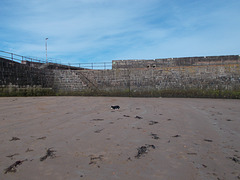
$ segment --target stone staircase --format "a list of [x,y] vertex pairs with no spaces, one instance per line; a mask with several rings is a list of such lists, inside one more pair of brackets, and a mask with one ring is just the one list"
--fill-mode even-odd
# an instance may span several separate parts
[[80,71],[79,71],[76,73],[83,82],[83,83],[87,85],[89,89],[91,89],[93,91],[99,91],[96,81],[95,83],[94,80],[90,80],[85,74]]

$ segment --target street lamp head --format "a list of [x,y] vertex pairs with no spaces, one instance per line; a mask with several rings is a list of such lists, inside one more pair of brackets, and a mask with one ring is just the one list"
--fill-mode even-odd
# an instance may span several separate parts
[[45,39],[48,40],[48,38]]

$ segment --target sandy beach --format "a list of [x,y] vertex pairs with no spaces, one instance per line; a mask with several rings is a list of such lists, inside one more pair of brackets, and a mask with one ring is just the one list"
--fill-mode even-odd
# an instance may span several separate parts
[[[100,97],[1,97],[0,105],[0,180],[6,180],[24,179],[29,180],[51,180],[55,179],[60,180],[97,180],[115,179],[132,180],[204,180],[208,179],[225,180],[240,179],[240,100],[216,99],[154,98]],[[111,109],[111,105],[119,105],[120,109]]]

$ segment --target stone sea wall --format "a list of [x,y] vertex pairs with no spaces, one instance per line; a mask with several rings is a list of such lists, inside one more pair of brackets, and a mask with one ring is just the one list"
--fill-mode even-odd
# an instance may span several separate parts
[[240,68],[239,64],[231,64],[227,65],[189,66],[169,67],[145,69],[126,69],[100,70],[68,71],[64,70],[58,71],[54,70],[54,88],[56,91],[73,92],[85,91],[100,92],[116,92],[122,94],[119,92],[134,94],[151,93],[159,91],[169,90],[180,91],[196,90],[207,91],[240,91]]
[[52,89],[50,94],[57,95],[88,95],[131,96],[156,96],[179,97],[215,97],[240,98],[240,72],[239,55],[235,56],[218,56],[202,57],[163,59],[151,60],[113,61],[113,69],[109,70],[96,70],[56,68],[41,68],[48,66],[43,65],[39,68],[6,60],[0,58],[0,91],[11,91],[12,88],[19,89]]
[[35,95],[33,94],[39,95],[44,92],[49,91],[49,89],[52,89],[52,86],[54,78],[53,72],[47,69],[41,69],[27,65],[28,64],[23,64],[13,61],[0,58],[0,95],[4,96],[11,95]]

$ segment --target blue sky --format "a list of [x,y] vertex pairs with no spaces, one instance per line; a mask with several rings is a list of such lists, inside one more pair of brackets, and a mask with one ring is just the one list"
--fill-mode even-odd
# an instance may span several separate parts
[[61,62],[111,62],[111,60],[130,59],[150,59],[175,57],[198,56],[240,54],[240,9],[240,0],[0,0],[0,50],[9,51],[21,55],[45,58],[45,38],[48,38],[48,58],[61,59]]

